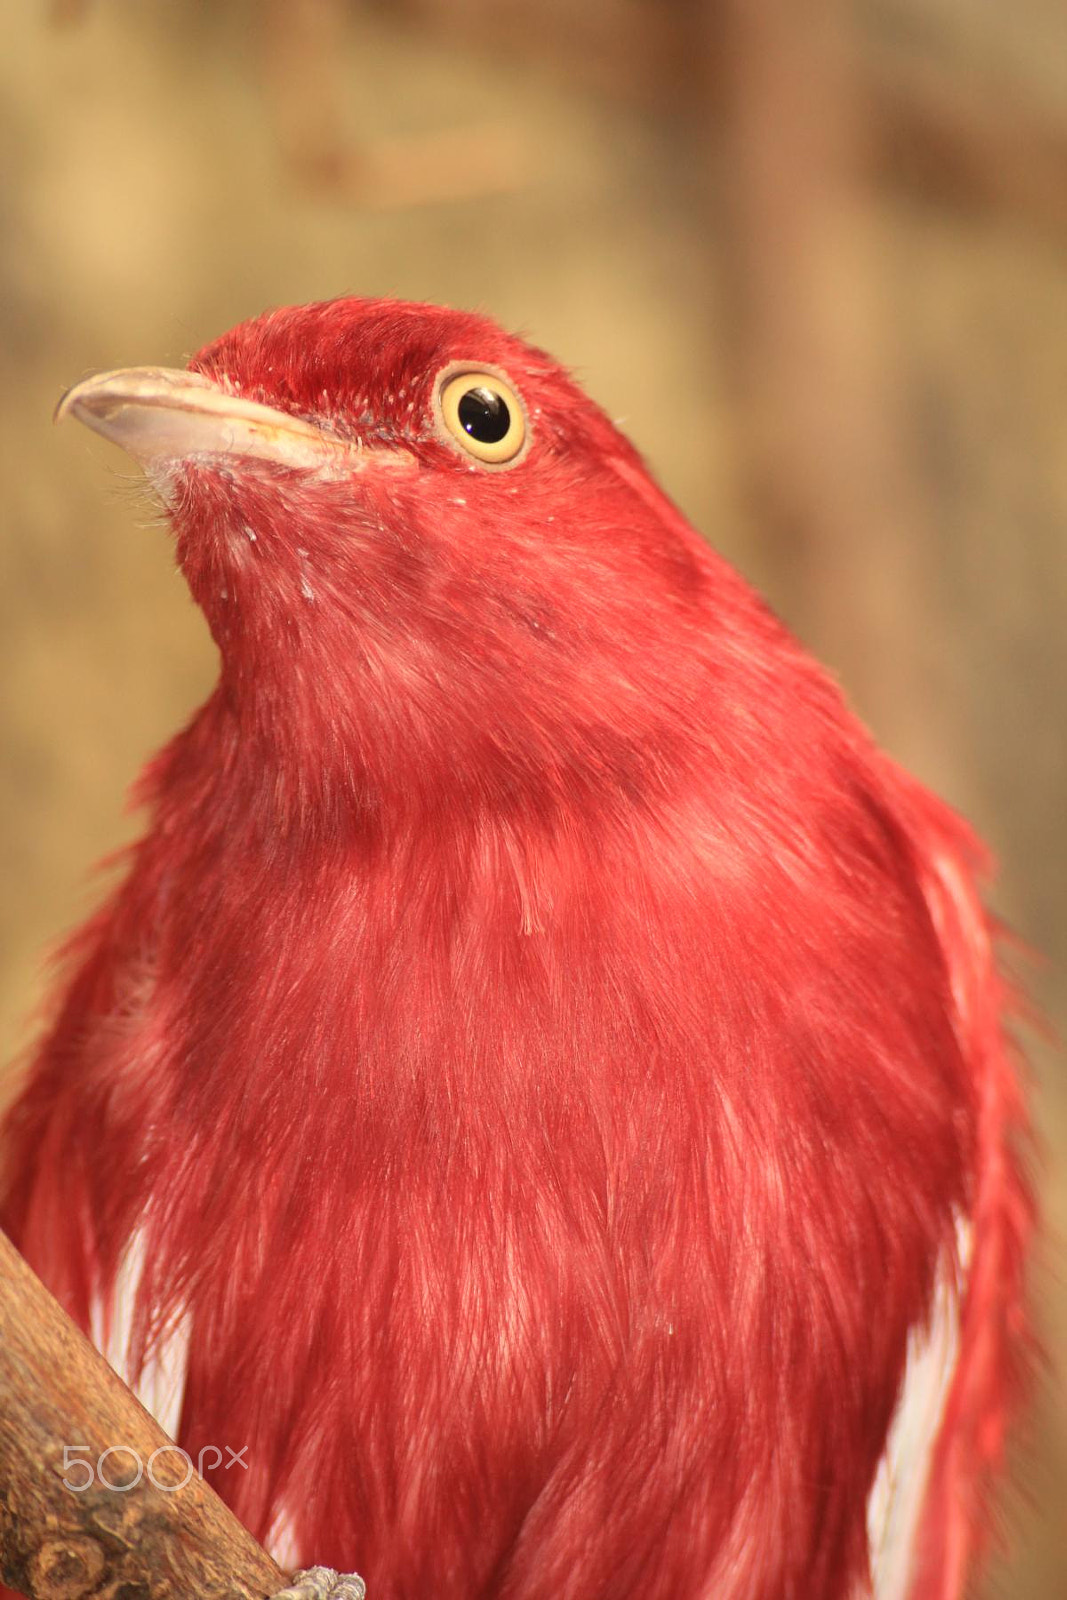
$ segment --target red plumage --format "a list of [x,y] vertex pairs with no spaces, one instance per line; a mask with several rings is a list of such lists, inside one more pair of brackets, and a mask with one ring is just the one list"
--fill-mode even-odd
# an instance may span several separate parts
[[[361,1570],[374,1600],[844,1598],[865,1592],[869,1497],[903,1382],[908,1343],[930,1318],[938,1277],[961,1297],[959,1348],[906,1593],[927,1600],[959,1596],[1010,1399],[1028,1207],[1014,1147],[1024,1118],[1001,1022],[1006,1003],[975,885],[983,854],[966,826],[877,752],[827,677],[653,485],[636,453],[555,363],[478,317],[403,304],[345,300],[270,314],[228,333],[190,364],[218,386],[363,445],[367,462],[353,475],[234,455],[173,459],[152,468],[176,531],[178,559],[221,652],[218,689],[140,780],[150,822],[113,897],[71,943],[54,1019],[7,1125],[6,1229],[78,1320],[107,1304],[134,1234],[143,1253],[132,1327],[131,1374],[179,1318],[190,1339],[179,1442],[248,1448],[248,1474],[217,1471],[215,1484],[259,1537],[286,1522],[295,1555]],[[529,443],[510,469],[474,462],[434,421],[439,374],[455,364],[505,375],[524,403]],[[400,451],[400,467],[374,464],[376,446]]]

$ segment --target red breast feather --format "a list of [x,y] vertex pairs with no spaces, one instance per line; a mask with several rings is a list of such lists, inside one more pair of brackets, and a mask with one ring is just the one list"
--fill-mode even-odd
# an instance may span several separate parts
[[[179,1314],[191,1332],[180,1442],[248,1448],[249,1472],[215,1473],[216,1485],[261,1538],[285,1515],[301,1558],[360,1568],[377,1600],[634,1596],[657,1600],[850,1597],[867,1574],[866,1503],[902,1381],[908,1333],[927,1316],[937,1269],[956,1263],[958,1218],[970,1217],[974,1236],[959,1366],[931,1483],[918,1592],[942,1600],[959,1594],[987,1470],[999,1453],[1027,1212],[1010,1136],[1022,1115],[1000,1028],[1003,998],[973,882],[978,850],[965,827],[878,754],[824,675],[651,484],[632,449],[554,363],[478,318],[421,307],[350,300],[276,313],[232,331],[192,364],[222,385],[352,437],[407,449],[419,470],[333,480],[262,462],[186,463],[165,482],[180,562],[221,650],[219,688],[140,782],[150,821],[119,890],[71,944],[54,1020],[9,1123],[6,1227],[79,1319],[108,1295],[131,1235],[144,1229],[133,1368]],[[449,361],[503,371],[525,402],[532,442],[512,471],[474,467],[429,424],[434,378]]]

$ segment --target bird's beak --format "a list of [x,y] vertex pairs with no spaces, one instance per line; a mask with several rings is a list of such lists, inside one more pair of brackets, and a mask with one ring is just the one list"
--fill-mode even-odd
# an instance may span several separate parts
[[303,420],[254,401],[227,393],[205,376],[178,369],[135,367],[96,374],[68,390],[55,409],[56,422],[70,414],[124,449],[147,468],[191,457],[217,456],[262,458],[286,466],[343,473],[359,469],[367,458],[399,464],[412,459],[405,451],[376,449],[364,452],[358,442],[347,442]]

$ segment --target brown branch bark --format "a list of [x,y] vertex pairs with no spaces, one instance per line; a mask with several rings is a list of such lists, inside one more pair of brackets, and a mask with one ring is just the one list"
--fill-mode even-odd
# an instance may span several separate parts
[[276,1593],[288,1581],[59,1307],[4,1235],[0,1233],[0,1579],[34,1600],[201,1600],[253,1600]]

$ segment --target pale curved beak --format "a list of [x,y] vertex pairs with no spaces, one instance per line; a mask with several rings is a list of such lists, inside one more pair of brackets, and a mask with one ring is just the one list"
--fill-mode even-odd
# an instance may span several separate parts
[[251,457],[299,468],[338,473],[360,470],[364,464],[413,464],[407,451],[375,448],[365,451],[359,442],[347,442],[303,420],[254,401],[227,393],[205,376],[178,369],[135,367],[96,374],[71,388],[62,397],[53,416],[56,422],[71,414],[99,434],[122,447],[146,468],[192,457]]

